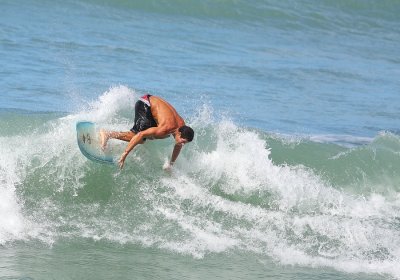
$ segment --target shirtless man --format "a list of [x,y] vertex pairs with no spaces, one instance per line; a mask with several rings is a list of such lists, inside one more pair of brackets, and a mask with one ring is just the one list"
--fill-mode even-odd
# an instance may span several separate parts
[[169,166],[165,169],[170,169],[176,160],[184,144],[192,141],[194,136],[194,132],[192,128],[186,126],[184,120],[168,102],[159,97],[147,94],[143,96],[136,102],[135,109],[135,116],[134,125],[130,131],[126,132],[120,132],[101,130],[100,132],[101,146],[103,150],[106,149],[107,141],[112,138],[129,142],[124,152],[119,159],[119,166],[122,170],[127,155],[139,144],[143,144],[146,139],[163,139],[172,134],[175,139],[175,144]]

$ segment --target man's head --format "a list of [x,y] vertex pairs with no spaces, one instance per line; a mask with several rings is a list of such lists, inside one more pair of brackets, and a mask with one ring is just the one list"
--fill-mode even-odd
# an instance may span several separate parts
[[184,144],[192,141],[194,136],[194,132],[192,128],[188,126],[184,125],[185,126],[181,126],[178,130],[180,134],[179,137],[181,139],[175,139],[182,144]]

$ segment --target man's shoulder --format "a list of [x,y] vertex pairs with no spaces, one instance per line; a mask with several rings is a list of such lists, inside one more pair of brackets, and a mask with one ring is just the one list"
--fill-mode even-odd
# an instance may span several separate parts
[[160,102],[158,101],[163,100],[161,97],[153,95],[150,95],[149,100],[150,98],[151,102]]

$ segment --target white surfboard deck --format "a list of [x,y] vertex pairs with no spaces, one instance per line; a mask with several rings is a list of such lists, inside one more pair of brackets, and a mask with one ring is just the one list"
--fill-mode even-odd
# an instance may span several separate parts
[[99,132],[96,128],[95,123],[86,121],[84,122],[79,122],[76,124],[77,140],[79,148],[83,155],[89,159],[96,162],[107,164],[116,164],[115,154],[113,154],[111,149],[102,150],[100,145]]

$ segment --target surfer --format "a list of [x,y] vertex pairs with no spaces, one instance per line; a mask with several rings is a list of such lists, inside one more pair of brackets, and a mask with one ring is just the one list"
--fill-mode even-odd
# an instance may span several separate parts
[[175,138],[175,144],[169,164],[163,168],[169,170],[170,170],[177,158],[184,144],[192,141],[194,136],[194,132],[192,128],[186,126],[184,121],[171,104],[159,97],[147,94],[141,97],[135,104],[135,117],[134,124],[131,130],[126,132],[120,132],[101,130],[100,133],[101,148],[105,150],[108,140],[113,138],[129,142],[125,150],[121,156],[118,162],[121,169],[123,168],[126,157],[138,144],[143,144],[148,139],[164,139],[171,135]]

